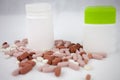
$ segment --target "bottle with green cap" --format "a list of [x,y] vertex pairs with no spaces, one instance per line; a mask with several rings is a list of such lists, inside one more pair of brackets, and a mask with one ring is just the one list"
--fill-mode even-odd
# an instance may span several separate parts
[[96,53],[98,52],[113,53],[117,50],[115,50],[116,48],[115,44],[116,46],[116,8],[113,6],[89,6],[85,8],[84,15],[84,24],[85,22],[84,31],[84,36],[83,45],[86,52]]

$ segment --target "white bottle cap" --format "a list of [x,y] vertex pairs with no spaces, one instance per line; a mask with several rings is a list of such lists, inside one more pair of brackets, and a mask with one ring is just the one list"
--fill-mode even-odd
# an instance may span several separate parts
[[41,16],[45,16],[50,15],[51,11],[51,5],[48,3],[34,3],[30,4],[26,4],[25,8],[26,6],[26,12],[27,16],[31,17],[30,16],[36,17],[34,16],[38,17]]

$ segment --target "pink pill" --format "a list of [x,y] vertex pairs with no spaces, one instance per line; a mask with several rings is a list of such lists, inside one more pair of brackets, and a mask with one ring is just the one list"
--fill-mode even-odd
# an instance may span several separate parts
[[43,70],[43,68],[48,67],[50,66],[47,64],[44,65],[39,67],[38,69],[41,73]]
[[59,49],[60,53],[65,53],[65,50],[67,49],[60,49],[60,51]]
[[69,41],[64,41],[65,45],[64,43],[64,46],[67,47],[72,43]]
[[63,57],[67,55],[63,53],[58,54],[60,53],[55,53],[52,55],[59,57]]
[[69,62],[59,62],[57,65],[61,67],[67,67],[69,64]]
[[80,54],[76,53],[78,58],[78,59],[82,60],[82,56]]
[[72,55],[68,55],[70,56],[66,56],[65,58],[70,59],[72,59]]
[[70,54],[69,49],[66,49],[65,52],[65,53],[68,57]]
[[9,51],[8,51],[4,53],[6,55],[13,56],[13,53]]
[[22,40],[22,43],[27,44],[28,44],[28,39],[26,38]]
[[2,44],[2,48],[8,48],[10,45],[6,42],[5,42]]
[[85,63],[83,60],[79,59],[77,61],[81,67],[84,67]]
[[78,65],[71,62],[69,62],[69,67],[74,70],[79,70],[80,68]]
[[78,57],[76,56],[78,55],[74,53],[73,56],[73,60],[76,61],[77,61]]
[[102,58],[106,58],[107,56],[107,54],[102,52],[100,53],[95,53],[102,56],[104,57]]
[[19,71],[21,68],[21,67],[17,69],[12,72],[13,77],[14,76],[18,76],[19,75]]
[[54,72],[54,69],[57,67],[55,66],[51,66],[47,67],[44,67],[42,70],[42,72],[49,73],[50,72]]
[[87,55],[85,54],[82,55],[83,59],[84,59],[88,61],[89,61],[89,59]]
[[98,54],[92,54],[93,59],[102,60],[103,58],[104,57]]

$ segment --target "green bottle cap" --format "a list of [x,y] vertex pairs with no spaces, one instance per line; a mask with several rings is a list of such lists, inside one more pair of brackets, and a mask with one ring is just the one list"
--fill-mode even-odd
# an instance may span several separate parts
[[116,21],[116,8],[112,6],[88,6],[87,8],[86,6],[85,13],[85,23],[88,24],[114,24]]

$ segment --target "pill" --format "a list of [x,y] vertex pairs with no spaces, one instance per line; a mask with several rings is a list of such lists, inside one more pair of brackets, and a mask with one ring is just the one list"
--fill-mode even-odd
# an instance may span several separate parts
[[77,58],[81,60],[82,60],[82,56],[78,53],[75,54],[77,54]]
[[32,66],[29,64],[25,65],[27,66],[22,67],[19,71],[20,74],[25,74],[32,70]]
[[104,57],[98,54],[92,54],[93,59],[102,60],[103,58]]
[[85,63],[83,60],[79,59],[77,61],[81,67],[84,67]]
[[41,57],[37,57],[37,61],[42,62],[43,60],[43,58]]
[[10,46],[7,42],[5,42],[2,44],[2,48],[6,49],[7,48]]
[[66,47],[70,47],[68,46],[72,43],[69,41],[64,41],[65,44],[63,45]]
[[85,80],[91,80],[91,75],[89,74],[87,74],[85,78]]
[[59,53],[54,53],[53,55],[58,57],[62,57],[67,55],[63,53],[57,54]]
[[69,62],[59,62],[57,65],[61,67],[67,67],[69,64]]
[[69,47],[70,54],[71,53],[75,53],[77,49],[76,48],[74,44],[73,46]]
[[43,68],[48,67],[50,66],[47,64],[45,64],[41,66],[37,69],[40,71],[43,71]]
[[102,56],[104,58],[108,57],[107,56],[107,54],[102,52],[98,52],[100,53],[94,53],[99,55]]
[[24,53],[16,58],[20,61],[21,61],[29,56],[30,55],[26,52],[24,52]]
[[84,60],[90,61],[89,60],[89,56],[88,58],[87,54],[83,54],[82,56]]
[[22,40],[22,43],[27,44],[28,44],[28,39],[26,38]]
[[85,65],[84,68],[86,70],[92,70],[93,68],[93,67],[89,65]]
[[73,63],[74,62],[69,62],[69,68],[70,68],[74,70],[79,70],[80,68],[78,65]]
[[61,49],[65,49],[67,47],[63,46],[56,46],[56,48]]
[[52,60],[52,65],[56,65],[63,60],[60,58],[54,58],[56,59]]
[[93,58],[91,53],[88,53],[88,58],[91,59]]
[[42,63],[46,64],[48,61],[49,60],[46,59],[42,60]]
[[52,55],[53,53],[53,51],[47,51],[42,54],[46,55]]
[[48,67],[44,67],[42,70],[42,72],[47,72],[45,73],[54,72],[56,66],[50,66]]
[[68,59],[64,57],[65,58],[62,58],[63,63],[64,62],[67,62],[68,60]]
[[55,68],[54,71],[55,76],[58,77],[61,75],[61,66],[60,68],[59,66]]
[[14,76],[18,76],[19,74],[19,72],[21,68],[19,68],[15,70],[12,72],[13,77]]
[[56,56],[48,55],[44,55],[43,57],[44,59],[53,60],[55,57]]
[[77,61],[78,58],[76,54],[73,54],[73,60],[76,61]]

